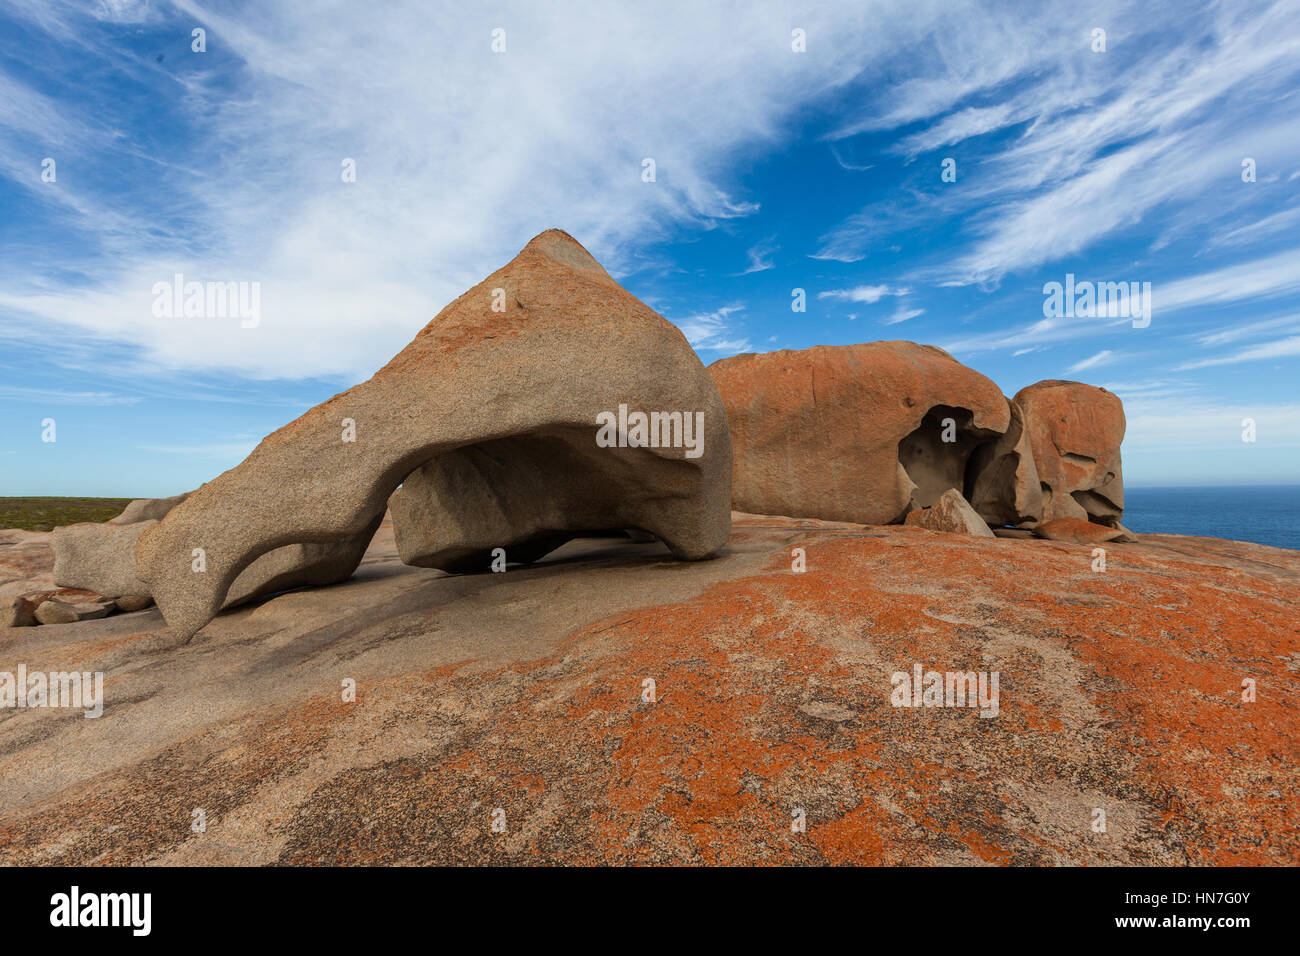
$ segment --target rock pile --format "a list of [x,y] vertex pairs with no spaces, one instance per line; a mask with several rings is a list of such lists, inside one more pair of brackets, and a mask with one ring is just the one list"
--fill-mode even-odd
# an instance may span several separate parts
[[1066,517],[1118,529],[1124,502],[1119,450],[1126,427],[1120,399],[1103,389],[1074,382],[1048,381],[1029,386],[1008,400],[989,379],[959,363],[941,349],[902,341],[742,355],[723,359],[709,366],[728,413],[734,449],[733,505],[739,511],[874,524],[905,523],[977,534],[1007,527],[1032,529],[1040,523]]
[[40,625],[73,623],[101,618],[116,613],[142,610],[153,603],[151,598],[140,596],[128,596],[112,599],[86,589],[57,588],[29,592],[0,599],[0,627],[26,627]]

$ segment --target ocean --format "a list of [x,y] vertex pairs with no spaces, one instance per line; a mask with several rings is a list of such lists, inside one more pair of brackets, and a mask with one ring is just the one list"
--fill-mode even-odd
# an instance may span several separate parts
[[1300,485],[1261,486],[1156,488],[1152,487],[1126,487],[1122,523],[1136,533],[1166,533],[1209,536],[1300,550]]

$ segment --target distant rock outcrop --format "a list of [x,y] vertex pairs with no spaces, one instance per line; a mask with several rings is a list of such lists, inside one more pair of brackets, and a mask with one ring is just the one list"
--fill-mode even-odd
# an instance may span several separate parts
[[978,446],[1006,433],[1011,416],[1007,401],[993,381],[960,363],[940,348],[897,341],[743,355],[722,359],[709,367],[727,410],[734,448],[733,505],[739,511],[872,524],[901,523],[909,511],[930,506],[948,489],[964,490],[969,457]]
[[109,520],[107,524],[114,525],[131,524],[151,520],[162,520],[173,508],[188,497],[189,492],[171,497],[154,499],[138,499],[131,501],[119,515]]
[[[262,441],[245,462],[201,487],[139,538],[136,567],[175,634],[187,640],[219,611],[241,572],[265,553],[290,545],[344,545],[358,561],[396,486],[427,463],[459,451],[471,459],[509,442],[511,458],[545,450],[560,458],[581,448],[580,465],[596,469],[609,488],[593,504],[606,505],[624,488],[628,499],[615,516],[619,523],[654,533],[680,558],[705,558],[723,545],[729,532],[731,454],[726,417],[712,381],[680,331],[621,288],[573,237],[554,229],[535,237],[516,258],[448,306],[374,378],[328,400]],[[669,423],[653,434],[637,415],[690,415],[696,449]],[[567,509],[563,527],[530,530],[522,545],[605,518],[595,506],[595,518]],[[478,552],[485,542],[471,534],[459,545],[454,539],[416,550],[435,563],[449,547]],[[321,578],[336,580],[356,567],[351,560],[332,566]],[[476,534],[471,517],[453,501],[442,504]],[[598,430],[608,417],[611,448],[600,445]],[[504,513],[518,515],[519,503],[512,503]],[[566,475],[557,463],[551,478]]]
[[1023,412],[1025,433],[1028,437],[1043,495],[1042,522],[1064,517],[1084,519],[1103,525],[1116,526],[1122,516],[1124,501],[1120,450],[1126,427],[1122,401],[1108,390],[1076,382],[1049,380],[1022,388],[1013,399]]

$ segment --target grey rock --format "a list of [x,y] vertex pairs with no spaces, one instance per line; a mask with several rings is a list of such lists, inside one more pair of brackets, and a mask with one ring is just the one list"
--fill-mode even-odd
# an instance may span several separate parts
[[46,625],[74,623],[106,617],[116,608],[112,601],[70,604],[54,599],[50,599],[41,603],[34,614],[39,622]]
[[966,534],[984,537],[995,537],[985,522],[975,511],[962,495],[954,489],[948,489],[930,508],[910,512],[905,519],[905,525],[916,526],[935,531]]
[[156,520],[149,519],[128,524],[84,523],[54,528],[51,538],[55,559],[53,575],[56,584],[62,587],[89,589],[110,598],[126,594],[148,594],[148,586],[136,575],[134,553],[137,540],[149,528],[157,524]]
[[151,520],[156,521],[165,517],[174,507],[187,498],[190,493],[189,492],[167,498],[151,499],[139,499],[131,501],[122,513],[106,522],[113,525],[130,524]]
[[[730,528],[731,447],[726,417],[714,385],[681,332],[623,289],[571,236],[554,229],[535,237],[516,258],[446,308],[374,378],[317,406],[261,442],[246,461],[198,489],[141,537],[136,548],[137,566],[176,638],[187,640],[219,612],[241,572],[260,556],[283,546],[360,543],[346,552],[359,562],[368,533],[380,522],[390,495],[403,480],[430,461],[465,448],[504,441],[560,436],[571,448],[583,432],[595,446],[599,414],[627,405],[633,410],[701,413],[705,422],[701,456],[688,458],[684,447],[607,448],[603,474],[636,487],[656,481],[657,499],[640,494],[644,509],[629,523],[655,534],[680,558],[706,558],[725,544]],[[191,565],[193,548],[204,548],[207,571],[195,574]],[[329,563],[330,578],[352,570],[342,560]],[[503,301],[507,311],[493,311],[492,304]]]

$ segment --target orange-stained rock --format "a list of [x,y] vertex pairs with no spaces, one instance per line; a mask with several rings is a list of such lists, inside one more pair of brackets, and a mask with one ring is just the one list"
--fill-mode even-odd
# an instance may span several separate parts
[[1040,538],[1088,545],[1108,542],[1125,543],[1135,542],[1138,538],[1121,525],[1107,526],[1079,518],[1069,517],[1060,517],[1038,524],[1033,529],[1033,534]]
[[1124,505],[1120,449],[1126,425],[1122,402],[1117,396],[1101,388],[1075,382],[1048,380],[1021,389],[1013,399],[1024,413],[1025,428],[1043,494],[1042,521],[1063,517],[1081,518],[1108,525],[1118,524]]
[[1005,433],[1010,419],[1007,401],[993,382],[936,347],[897,341],[743,355],[722,359],[709,367],[727,410],[734,452],[733,507],[747,512],[873,524],[900,523],[909,511],[931,505],[949,488],[964,490],[966,463],[975,446]]
[[[1040,540],[1005,540],[738,514],[722,558],[666,566],[660,546],[610,538],[573,541],[525,571],[458,577],[400,563],[390,530],[381,527],[356,577],[337,587],[285,594],[219,618],[191,645],[170,644],[156,610],[57,627],[0,631],[0,661],[24,661],[30,672],[104,671],[104,716],[92,722],[53,707],[9,711],[0,722],[0,865],[761,864],[1292,866],[1299,864],[1300,746],[1300,551],[1205,538],[1149,534],[1109,555],[1107,573],[1093,573],[1088,549]],[[974,709],[895,706],[893,676],[923,670],[1000,672],[999,715],[985,719]],[[205,834],[187,826],[194,806],[207,809]],[[340,699],[341,678],[356,679],[357,702]],[[1243,676],[1258,681],[1257,698],[1243,701]],[[806,572],[792,573],[793,549],[806,551]],[[791,831],[793,809],[805,810],[806,832]],[[1094,832],[1095,808],[1106,809],[1106,833]],[[493,809],[505,811],[506,832],[493,832]]]

